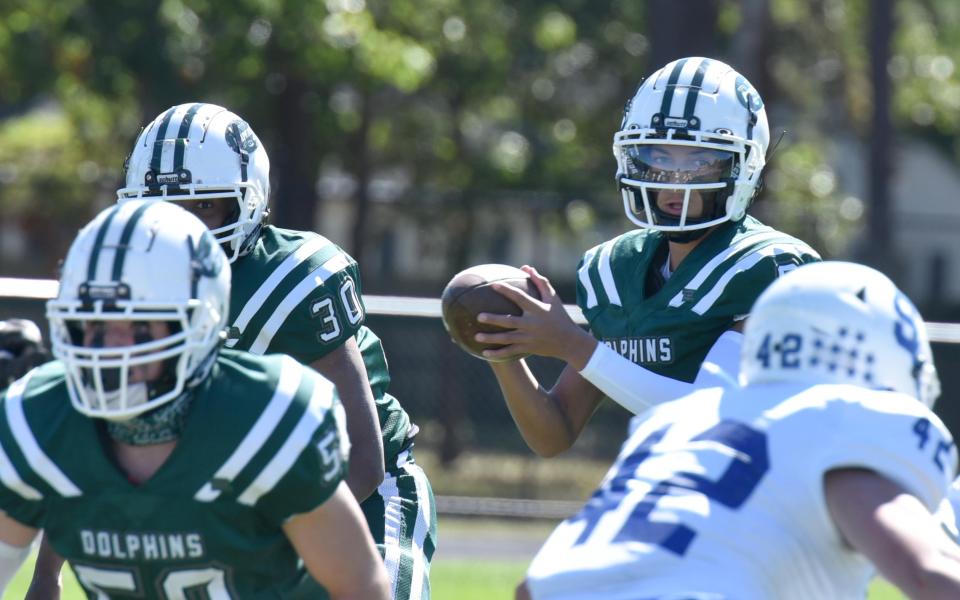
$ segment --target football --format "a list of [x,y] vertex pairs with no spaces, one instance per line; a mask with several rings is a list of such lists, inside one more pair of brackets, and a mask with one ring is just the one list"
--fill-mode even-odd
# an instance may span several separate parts
[[442,317],[443,323],[452,340],[465,351],[472,355],[485,360],[491,360],[481,355],[483,350],[500,348],[502,345],[479,342],[474,339],[474,335],[479,332],[504,332],[504,328],[477,322],[476,318],[479,313],[485,312],[490,313],[520,315],[522,311],[516,304],[493,289],[492,283],[499,282],[511,285],[539,300],[540,296],[533,282],[525,272],[512,266],[500,264],[484,264],[469,268],[455,275],[446,286],[441,297]]

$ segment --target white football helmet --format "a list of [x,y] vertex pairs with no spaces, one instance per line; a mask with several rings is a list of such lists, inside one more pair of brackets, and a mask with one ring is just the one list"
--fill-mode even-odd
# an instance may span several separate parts
[[117,192],[119,201],[132,198],[157,197],[170,201],[205,199],[232,199],[237,203],[236,209],[223,225],[212,230],[219,243],[223,245],[231,262],[250,251],[255,244],[268,214],[269,184],[269,158],[261,142],[246,122],[234,113],[220,106],[204,103],[188,103],[175,106],[162,113],[141,132],[126,163],[126,185]]
[[887,389],[911,395],[931,408],[941,391],[925,325],[913,304],[885,275],[869,267],[848,262],[823,262],[802,266],[778,279],[759,296],[746,323],[742,352],[741,374],[745,384],[780,381],[794,381],[812,383],[844,383],[879,389]]
[[[76,409],[85,415],[113,420],[127,420],[173,400],[205,378],[215,359],[229,312],[230,270],[224,252],[201,221],[177,205],[159,201],[141,200],[124,202],[104,210],[76,236],[63,265],[58,296],[47,304],[53,354],[64,363],[70,398]],[[107,321],[166,322],[172,334],[157,340],[137,332],[134,345],[107,347],[102,338],[86,346],[84,337]],[[128,383],[130,367],[163,361],[163,372],[159,379],[145,383]]]
[[[670,240],[689,241],[704,235],[705,229],[724,222],[741,220],[758,190],[769,141],[769,127],[762,99],[749,82],[729,65],[709,58],[690,57],[671,62],[644,81],[625,108],[621,129],[614,135],[613,150],[618,166],[617,177],[627,217],[638,226],[667,232]],[[670,190],[678,199],[670,211],[658,205],[657,200],[664,190]],[[688,214],[694,192],[703,199],[703,211],[695,217]]]

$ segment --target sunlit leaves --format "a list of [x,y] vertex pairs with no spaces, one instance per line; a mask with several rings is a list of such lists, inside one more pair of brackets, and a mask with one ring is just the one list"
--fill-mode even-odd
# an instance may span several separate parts
[[540,48],[547,51],[560,49],[571,45],[576,39],[576,25],[571,17],[557,10],[552,10],[547,12],[541,17],[534,30],[534,39]]

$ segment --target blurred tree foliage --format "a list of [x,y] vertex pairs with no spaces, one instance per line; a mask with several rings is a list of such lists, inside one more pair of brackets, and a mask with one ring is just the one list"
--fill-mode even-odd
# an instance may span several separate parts
[[[774,132],[789,130],[771,159],[761,216],[821,247],[827,255],[839,253],[861,220],[866,199],[840,196],[845,177],[835,158],[849,146],[869,139],[871,99],[865,26],[869,0],[701,0],[685,2],[556,0],[547,3],[445,0],[0,0],[0,236],[12,223],[25,224],[31,247],[48,249],[47,256],[0,266],[5,273],[46,273],[80,223],[111,200],[122,177],[122,162],[140,126],[171,104],[195,100],[223,103],[248,119],[269,148],[274,166],[274,221],[297,228],[313,222],[325,197],[348,197],[355,208],[353,229],[339,237],[357,256],[370,249],[372,213],[380,201],[395,201],[447,232],[456,243],[447,258],[452,270],[464,264],[478,217],[498,192],[535,193],[545,235],[589,234],[604,223],[622,224],[609,147],[625,101],[657,61],[704,49],[742,69],[765,95]],[[897,28],[889,71],[894,81],[894,119],[900,133],[926,137],[955,158],[960,154],[960,74],[960,4],[953,0],[902,0],[896,5]],[[701,27],[681,36],[684,16]]]

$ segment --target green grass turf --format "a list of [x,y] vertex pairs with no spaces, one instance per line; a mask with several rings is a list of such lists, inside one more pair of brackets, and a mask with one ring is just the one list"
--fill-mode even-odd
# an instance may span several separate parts
[[[513,600],[515,587],[524,575],[527,564],[521,561],[469,560],[453,560],[445,561],[438,556],[431,569],[432,600]],[[868,596],[868,600],[905,600],[905,596],[887,583],[881,580],[876,580],[871,587]]]
[[[439,555],[431,568],[432,600],[512,600],[514,587],[522,578],[527,566],[526,561],[512,561],[457,559],[445,560]],[[32,556],[7,588],[2,600],[21,600],[26,594],[33,568]],[[868,596],[868,600],[903,600],[904,596],[883,581],[875,581]],[[69,569],[64,570],[64,588],[60,600],[85,600],[84,595]]]

